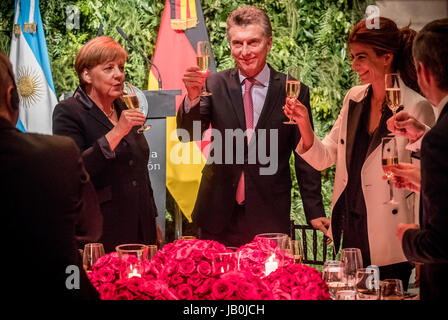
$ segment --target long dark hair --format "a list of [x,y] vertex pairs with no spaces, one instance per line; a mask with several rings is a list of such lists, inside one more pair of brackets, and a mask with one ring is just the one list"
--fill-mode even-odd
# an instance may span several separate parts
[[399,29],[394,21],[388,18],[383,17],[379,17],[379,29],[369,28],[366,24],[366,20],[362,20],[355,25],[347,40],[349,49],[351,43],[361,43],[371,46],[378,56],[393,52],[394,56],[392,66],[392,72],[399,72],[404,83],[410,88],[417,92],[420,92],[417,81],[417,77],[412,54],[412,47],[413,41],[417,33],[408,26]]

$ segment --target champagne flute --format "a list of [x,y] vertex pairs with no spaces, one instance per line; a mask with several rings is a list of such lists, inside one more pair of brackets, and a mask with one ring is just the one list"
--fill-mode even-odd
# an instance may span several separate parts
[[[399,108],[402,103],[401,98],[401,93],[400,84],[399,80],[400,78],[398,73],[387,73],[389,74],[385,74],[385,79],[386,99],[386,103],[393,113],[394,118],[395,117],[397,109]],[[392,134],[391,132],[390,136],[394,136],[393,132]]]
[[[125,82],[121,97],[120,98],[126,105],[128,109],[140,109],[140,104],[136,94],[132,86],[129,82]],[[145,125],[143,124],[136,132],[140,134],[150,129],[151,125]]]
[[388,180],[389,187],[390,193],[390,199],[383,204],[391,204],[395,205],[399,203],[394,199],[392,182],[391,181],[393,174],[390,168],[398,164],[398,156],[397,145],[395,137],[383,137],[382,140],[382,165],[384,173]]
[[83,266],[86,272],[90,272],[92,271],[92,267],[95,263],[101,256],[105,255],[105,252],[104,247],[102,243],[88,243],[84,246],[83,255]]
[[341,253],[341,261],[344,266],[344,281],[347,286],[347,289],[354,289],[355,285],[356,274],[357,270],[363,267],[363,264],[361,250],[358,248],[344,248]]
[[[201,71],[204,75],[208,72],[209,64],[211,49],[210,45],[208,41],[199,41],[197,44],[197,65],[200,67]],[[205,78],[204,80],[204,85],[202,88],[200,96],[209,96],[213,95],[211,93],[206,91],[205,84]]]
[[[290,66],[287,71],[286,80],[286,93],[287,99],[293,100],[294,102],[297,100],[300,93],[300,72],[299,67],[295,66]],[[289,121],[284,122],[284,124],[296,124],[296,121],[290,117]]]
[[341,261],[331,260],[326,260],[324,264],[322,271],[322,279],[328,284],[330,297],[334,300],[336,299],[336,293],[340,290],[344,290],[346,286],[343,280],[344,265]]

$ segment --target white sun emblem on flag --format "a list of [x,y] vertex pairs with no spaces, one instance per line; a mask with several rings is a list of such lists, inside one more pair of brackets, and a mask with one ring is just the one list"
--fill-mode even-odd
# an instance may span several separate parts
[[43,95],[43,83],[38,74],[31,66],[23,66],[18,69],[17,74],[17,84],[18,92],[20,96],[21,103],[23,107],[28,108],[39,101]]

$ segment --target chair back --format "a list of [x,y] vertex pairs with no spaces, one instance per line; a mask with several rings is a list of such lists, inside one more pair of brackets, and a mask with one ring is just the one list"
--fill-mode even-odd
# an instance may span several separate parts
[[300,225],[296,224],[292,219],[290,222],[290,236],[292,240],[296,240],[296,232],[297,230],[302,241],[303,253],[303,264],[319,265],[323,265],[327,258],[327,254],[330,248],[331,254],[331,259],[334,260],[336,259],[336,255],[333,244],[328,245],[327,243],[328,237],[322,234],[318,235],[318,231],[311,226],[307,225]]

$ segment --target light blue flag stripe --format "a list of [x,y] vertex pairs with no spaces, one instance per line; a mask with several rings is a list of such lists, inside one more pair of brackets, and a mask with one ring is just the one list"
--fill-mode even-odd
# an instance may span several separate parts
[[[35,56],[45,75],[47,81],[50,88],[56,95],[53,82],[47,47],[46,43],[45,36],[43,29],[43,25],[39,8],[39,0],[35,0],[34,15],[34,20],[37,24],[37,30],[35,34],[27,33],[22,33]],[[19,15],[17,23],[23,25],[24,22],[28,22],[30,9],[30,4],[31,0],[20,0],[20,9]],[[15,12],[17,9],[17,3],[19,0],[15,0]]]
[[22,123],[22,122],[19,117],[16,127],[17,129],[23,132],[26,132],[26,130]]

